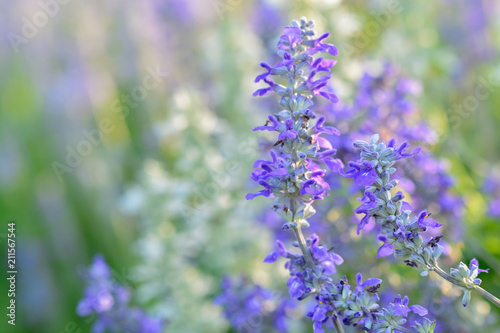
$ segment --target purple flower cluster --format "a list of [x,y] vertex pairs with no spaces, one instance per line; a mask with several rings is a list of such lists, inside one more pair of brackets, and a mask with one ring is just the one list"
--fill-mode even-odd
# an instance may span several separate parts
[[[379,298],[376,293],[380,287],[382,280],[375,278],[370,278],[363,282],[361,272],[356,275],[357,286],[352,290],[345,277],[336,285],[331,276],[336,273],[336,265],[343,264],[343,259],[337,254],[323,245],[319,245],[319,237],[313,233],[306,242],[308,252],[314,262],[314,270],[308,266],[304,255],[288,251],[280,241],[276,242],[277,250],[270,253],[264,261],[268,263],[274,263],[280,256],[288,259],[285,266],[289,271],[290,277],[287,283],[289,290],[290,297],[299,300],[314,296],[315,308],[306,315],[314,321],[313,328],[314,333],[324,333],[323,325],[330,320],[339,318],[345,326],[357,326],[369,332],[391,332],[398,329],[403,329],[409,312],[412,311],[423,317],[427,314],[427,310],[421,306],[415,305],[408,307],[408,300],[406,296],[402,301],[400,296],[386,308],[380,308]],[[293,247],[300,247],[299,242],[293,242]],[[430,325],[426,333],[433,332]],[[426,319],[421,326],[429,320]]]
[[[319,52],[326,52],[332,55],[338,55],[335,46],[323,42],[328,36],[328,32],[316,38],[312,22],[302,18],[300,22],[294,21],[292,26],[286,27],[278,43],[278,53],[283,59],[275,67],[261,63],[266,72],[256,77],[256,82],[264,81],[268,87],[255,91],[254,96],[263,96],[273,91],[281,96],[280,105],[285,109],[273,115],[269,115],[266,124],[253,130],[278,132],[277,140],[270,153],[271,160],[256,160],[251,178],[264,188],[256,193],[247,194],[247,200],[258,196],[273,197],[275,202],[273,209],[288,221],[283,226],[284,230],[292,229],[297,239],[292,245],[301,249],[301,255],[287,250],[282,242],[276,241],[276,249],[263,260],[269,264],[281,257],[288,259],[285,266],[291,275],[287,282],[290,297],[300,300],[313,297],[316,302],[314,310],[308,314],[314,322],[314,333],[322,333],[324,323],[331,319],[336,327],[341,327],[340,318],[344,325],[356,325],[369,332],[394,332],[399,329],[406,330],[403,326],[409,311],[413,310],[423,316],[428,311],[416,305],[405,312],[407,301],[397,300],[387,309],[379,309],[377,291],[382,280],[373,278],[363,282],[361,274],[357,276],[357,286],[352,292],[345,278],[335,285],[331,276],[336,273],[336,266],[343,262],[342,258],[323,245],[319,245],[319,237],[314,234],[305,241],[301,228],[310,226],[306,220],[316,213],[312,205],[315,200],[323,199],[330,187],[324,179],[327,170],[320,168],[323,164],[335,172],[343,172],[343,163],[332,157],[336,152],[331,143],[319,136],[323,133],[340,135],[337,129],[323,125],[327,118],[318,116],[309,109],[314,95],[321,95],[331,102],[337,102],[337,97],[326,87],[332,74],[326,74],[315,80],[317,72],[329,72],[336,62],[312,57]],[[375,181],[378,177],[376,164],[357,165],[357,172],[349,172],[343,175],[355,178],[360,184]],[[389,148],[390,153],[385,152],[382,157],[393,162],[401,158],[415,154],[406,152],[406,143],[396,148],[392,141]],[[426,327],[425,333],[432,333],[435,326],[426,321],[419,327]],[[276,82],[270,76],[277,76],[286,86]],[[311,119],[317,119],[314,126],[309,125]],[[371,157],[378,157],[377,152],[372,152]]]
[[96,255],[90,268],[86,271],[85,276],[87,284],[83,297],[77,305],[77,312],[79,316],[97,315],[97,319],[93,325],[92,330],[93,333],[111,332],[124,333],[158,333],[163,330],[164,324],[162,320],[150,317],[143,311],[136,307],[131,307],[129,304],[131,296],[130,291],[125,287],[117,283],[112,277],[111,271],[104,259],[101,255]]
[[[277,250],[270,253],[263,261],[267,263],[274,263],[280,256],[289,259],[285,266],[290,272],[290,277],[287,283],[289,290],[290,297],[300,300],[307,298],[312,293],[314,294],[317,281],[322,281],[321,277],[329,279],[328,275],[332,275],[336,273],[336,266],[343,263],[342,257],[328,249],[323,245],[319,246],[319,238],[315,233],[306,240],[307,247],[316,269],[313,273],[308,267],[303,255],[294,253],[287,250],[283,243],[278,240],[276,242]],[[298,241],[291,244],[296,247],[299,247]]]
[[[397,171],[393,166],[397,160],[415,155],[420,151],[420,147],[414,149],[407,154],[406,150],[409,145],[405,142],[396,147],[394,140],[378,143],[379,135],[373,135],[369,143],[359,140],[354,142],[354,147],[362,149],[361,159],[356,162],[351,161],[347,164],[352,168],[346,172],[341,172],[342,176],[353,178],[356,183],[365,187],[364,196],[358,200],[362,203],[354,212],[365,215],[358,226],[358,232],[373,218],[381,230],[378,239],[384,242],[378,252],[378,257],[391,255],[397,248],[396,255],[405,258],[412,254],[412,261],[425,262],[431,257],[437,259],[444,248],[437,244],[440,238],[432,238],[424,242],[419,234],[429,228],[436,228],[442,225],[429,218],[430,214],[424,211],[417,216],[410,218],[413,208],[407,203],[403,201],[404,195],[400,191],[392,195],[391,191],[398,184],[399,180],[391,180],[391,175]],[[421,259],[423,250],[426,254],[426,259]],[[423,267],[431,267],[425,263]]]
[[419,152],[419,147],[408,153],[404,152],[408,146],[406,142],[397,147],[393,139],[386,145],[384,141],[378,143],[379,135],[372,136],[369,142],[359,140],[354,142],[354,147],[362,149],[360,161],[354,162],[349,162],[350,170],[340,173],[345,177],[351,177],[361,185],[365,186],[364,196],[360,200],[362,204],[354,211],[359,214],[365,214],[358,227],[358,233],[365,226],[369,219],[373,218],[380,231],[378,238],[383,244],[378,251],[377,257],[387,256],[393,253],[397,257],[403,259],[408,266],[422,268],[421,276],[427,276],[429,271],[436,271],[442,277],[459,286],[464,290],[463,305],[469,304],[471,291],[481,285],[481,280],[476,278],[479,272],[487,272],[487,270],[480,270],[476,259],[472,260],[469,268],[461,262],[457,269],[451,267],[450,276],[440,269],[437,262],[443,251],[443,247],[439,243],[442,236],[423,238],[419,234],[430,228],[437,228],[442,225],[428,216],[432,215],[423,210],[418,216],[410,217],[413,209],[409,204],[403,201],[404,195],[400,191],[392,195],[391,190],[398,184],[398,180],[391,180],[391,175],[397,171],[393,166],[397,160],[415,155]]
[[[249,193],[246,199],[252,199],[258,196],[273,197],[276,204],[273,208],[290,222],[307,223],[305,219],[315,214],[311,204],[315,200],[322,199],[330,188],[323,178],[326,173],[321,164],[336,170],[337,160],[332,157],[336,152],[328,141],[319,136],[322,134],[339,135],[338,129],[328,126],[324,126],[325,116],[319,117],[308,108],[313,105],[312,99],[314,95],[320,95],[333,102],[337,101],[336,96],[327,90],[326,85],[332,74],[326,74],[315,80],[317,72],[329,72],[334,65],[335,61],[312,56],[320,52],[327,52],[332,55],[338,55],[335,46],[323,42],[328,36],[328,32],[317,38],[313,29],[313,22],[302,19],[300,23],[294,21],[293,25],[286,27],[278,43],[279,54],[283,60],[274,66],[261,63],[266,72],[258,76],[255,81],[264,81],[269,87],[255,91],[254,96],[262,96],[274,91],[281,97],[280,104],[284,109],[273,115],[269,115],[265,125],[256,127],[253,131],[271,131],[278,132],[277,140],[270,154],[271,160],[257,160],[254,165],[255,169],[250,177],[264,188],[255,194]],[[285,87],[271,78],[273,76],[287,83]],[[314,126],[310,126],[310,120],[316,120]]]
[[230,325],[238,331],[265,332],[267,323],[268,325],[276,328],[278,332],[288,332],[288,318],[286,314],[286,308],[292,308],[296,305],[290,300],[282,300],[275,304],[276,298],[272,291],[265,289],[258,285],[253,285],[248,282],[246,278],[232,279],[226,276],[221,283],[222,293],[215,298],[214,302],[224,308],[224,314]]
[[473,258],[468,266],[461,261],[458,268],[451,268],[450,273],[452,277],[459,281],[462,281],[468,289],[464,289],[464,294],[462,300],[462,304],[465,308],[469,304],[471,297],[471,290],[472,290],[481,284],[482,280],[477,277],[479,273],[483,272],[487,273],[490,269],[479,269],[479,265],[477,259]]

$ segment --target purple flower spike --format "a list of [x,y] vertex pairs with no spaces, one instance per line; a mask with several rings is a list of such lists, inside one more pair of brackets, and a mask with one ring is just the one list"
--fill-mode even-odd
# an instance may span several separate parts
[[[336,61],[313,56],[319,52],[326,52],[333,56],[339,54],[335,46],[324,42],[329,33],[318,36],[313,29],[314,22],[303,19],[286,28],[278,43],[278,54],[283,59],[276,66],[260,63],[266,72],[257,76],[256,82],[264,81],[269,87],[257,90],[254,95],[262,96],[274,91],[280,98],[280,111],[273,116],[269,116],[266,124],[253,130],[274,131],[279,133],[272,143],[271,161],[256,160],[251,178],[264,188],[259,192],[247,195],[248,200],[260,195],[274,197],[273,210],[278,213],[287,221],[283,225],[283,229],[293,229],[297,236],[297,241],[291,244],[301,250],[289,253],[281,241],[276,242],[277,249],[266,256],[263,262],[274,263],[280,256],[288,259],[285,264],[290,276],[287,282],[290,297],[299,300],[313,298],[316,302],[314,309],[306,314],[313,320],[313,333],[324,333],[323,324],[331,320],[336,324],[352,325],[366,331],[386,332],[403,328],[404,318],[393,318],[393,309],[381,309],[378,303],[380,299],[376,293],[382,280],[373,278],[363,281],[361,273],[356,276],[357,286],[353,291],[345,278],[335,285],[332,275],[336,273],[336,266],[343,263],[343,258],[324,245],[319,245],[319,237],[313,234],[305,241],[301,230],[309,226],[310,217],[316,213],[313,202],[326,196],[330,186],[325,180],[326,172],[324,165],[345,177],[353,178],[358,185],[368,187],[356,212],[366,214],[357,227],[358,234],[372,217],[379,226],[389,226],[394,234],[399,232],[411,242],[410,233],[415,238],[415,218],[411,221],[404,220],[401,216],[401,198],[390,196],[398,181],[391,181],[389,176],[396,171],[392,167],[397,159],[415,154],[416,150],[406,153],[407,142],[395,149],[395,140],[390,140],[388,149],[384,142],[378,143],[379,135],[373,136],[369,143],[358,141],[355,146],[363,149],[360,161],[348,163],[352,170],[344,172],[342,162],[332,156],[337,152],[332,142],[323,138],[321,134],[340,135],[335,127],[324,126],[326,118],[310,111],[316,96],[321,96],[334,103],[339,99],[327,85],[332,76],[330,71]],[[378,251],[378,257],[392,254],[399,238],[383,229],[379,238],[384,243]],[[409,310],[422,315],[426,310],[418,306],[407,307],[408,300],[399,298],[395,305],[396,311],[406,317]],[[278,76],[279,82],[270,78]],[[312,126],[311,119],[318,119]],[[423,219],[422,223],[433,223]]]

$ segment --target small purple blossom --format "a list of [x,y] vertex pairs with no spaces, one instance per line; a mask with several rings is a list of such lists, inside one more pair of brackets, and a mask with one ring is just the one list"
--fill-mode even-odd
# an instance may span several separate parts
[[289,293],[290,297],[294,299],[298,299],[303,296],[304,293],[306,289],[305,281],[304,280],[304,276],[302,272],[297,272],[289,278],[287,282],[287,286],[289,289]]
[[[250,326],[256,332],[265,332],[275,325],[276,325],[279,332],[286,332],[288,325],[288,318],[284,309],[295,306],[291,302],[281,301],[273,313],[267,304],[274,304],[276,297],[273,292],[258,285],[251,284],[245,277],[233,278],[225,277],[221,283],[221,292],[214,300],[215,304],[222,306],[225,317],[236,331],[240,331],[247,330]],[[257,326],[253,325],[256,316],[262,316],[263,320],[262,325]]]
[[359,164],[354,162],[349,162],[349,166],[353,168],[349,171],[343,174],[344,177],[353,178],[356,184],[360,186],[368,186],[374,183],[377,178],[377,174],[371,163],[367,161],[365,161]]
[[83,297],[79,302],[77,306],[77,312],[79,316],[97,315],[97,319],[94,323],[91,331],[95,333],[108,332],[114,332],[118,333],[127,332],[150,333],[160,333],[165,325],[164,321],[158,318],[154,318],[149,316],[142,310],[136,307],[132,307],[128,304],[131,297],[129,289],[119,284],[112,278],[110,269],[106,263],[102,255],[96,255],[91,266],[84,274],[87,284]]
[[370,278],[368,279],[364,282],[362,282],[362,275],[361,273],[357,273],[356,278],[357,286],[355,290],[356,292],[360,293],[364,291],[366,287],[372,287],[379,286],[382,282],[382,280],[377,278]]
[[378,208],[378,204],[375,195],[369,191],[365,191],[365,195],[361,198],[358,198],[358,200],[363,203],[355,209],[355,213],[360,214],[364,213],[365,215],[360,222],[357,228],[357,234],[359,235],[361,231],[368,222],[374,210]]
[[291,139],[295,139],[298,135],[294,128],[294,122],[290,119],[286,119],[285,122],[286,129],[279,134],[278,139],[279,140]]
[[401,295],[398,295],[394,302],[392,307],[395,315],[405,317],[407,317],[410,311],[415,313],[421,316],[424,316],[428,314],[428,310],[423,307],[419,305],[413,305],[409,307],[408,308],[409,299],[406,295],[402,300]]
[[378,235],[378,240],[379,240],[385,243],[378,249],[377,254],[377,259],[379,259],[379,258],[391,255],[394,251],[394,245],[390,243],[389,244],[388,238],[384,235]]
[[478,273],[485,272],[483,273],[488,273],[489,271],[489,269],[479,269],[478,259],[474,258],[470,261],[469,268],[472,270],[474,266],[477,267]]
[[442,226],[443,225],[434,220],[429,218],[429,217],[431,214],[424,210],[419,215],[418,220],[418,224],[421,226],[435,228]]
[[336,273],[336,265],[340,265],[344,262],[343,258],[339,255],[328,250],[326,246],[322,245],[318,245],[319,241],[319,237],[315,234],[310,236],[311,244],[310,251],[312,255],[313,259],[319,263],[323,269],[322,272],[328,275],[332,275]]
[[276,240],[276,247],[278,248],[277,250],[272,252],[265,257],[264,262],[267,263],[272,263],[276,261],[280,256],[286,258],[287,258],[288,252],[282,242],[278,240]]

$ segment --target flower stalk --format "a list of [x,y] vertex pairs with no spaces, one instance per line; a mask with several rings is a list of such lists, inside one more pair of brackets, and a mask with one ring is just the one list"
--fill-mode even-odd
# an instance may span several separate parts
[[446,273],[436,264],[443,251],[443,247],[439,243],[443,236],[429,237],[424,240],[420,234],[430,228],[439,228],[441,224],[430,218],[431,214],[424,210],[417,216],[410,217],[414,209],[404,200],[404,194],[400,191],[392,195],[391,191],[396,187],[399,181],[390,177],[397,171],[394,167],[397,160],[413,156],[420,152],[420,146],[410,152],[406,152],[408,145],[405,141],[397,147],[393,138],[387,144],[383,141],[379,142],[379,134],[374,134],[368,143],[359,139],[353,143],[354,147],[362,150],[358,161],[348,162],[351,169],[346,172],[339,171],[344,177],[353,178],[357,184],[365,187],[364,196],[360,200],[362,204],[355,209],[356,213],[365,213],[357,228],[358,234],[372,218],[381,231],[377,239],[383,242],[377,253],[377,258],[392,255],[403,260],[408,266],[422,269],[421,276],[427,276],[430,271],[434,271],[440,276],[451,283],[461,288],[464,292],[462,303],[464,307],[469,305],[471,292],[475,291],[486,298],[494,304],[500,307],[499,299],[478,286],[483,282],[477,277],[480,272],[488,272],[488,269],[480,269],[478,261],[474,258],[468,266],[461,262],[457,268],[451,268],[450,274]]

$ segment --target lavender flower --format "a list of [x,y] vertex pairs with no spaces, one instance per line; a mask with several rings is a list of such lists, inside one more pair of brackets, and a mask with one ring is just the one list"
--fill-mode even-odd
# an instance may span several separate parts
[[[336,95],[324,89],[331,74],[324,75],[315,80],[316,73],[323,71],[329,71],[336,62],[319,57],[314,59],[313,55],[319,52],[327,52],[332,55],[338,55],[335,46],[323,42],[329,36],[326,33],[317,38],[313,29],[314,23],[303,19],[299,22],[294,21],[292,26],[286,27],[278,43],[278,53],[283,59],[276,66],[260,63],[267,71],[256,78],[256,82],[264,81],[269,87],[257,90],[254,96],[262,96],[274,91],[281,97],[280,104],[284,109],[275,115],[269,115],[265,125],[256,127],[253,131],[278,131],[276,150],[271,150],[271,160],[257,160],[254,165],[256,169],[252,174],[252,179],[262,186],[262,190],[247,195],[247,199],[252,199],[257,196],[274,197],[276,204],[273,208],[289,221],[307,225],[306,219],[314,214],[313,201],[324,198],[331,187],[322,179],[326,173],[320,164],[331,165],[335,160],[331,157],[336,151],[319,135],[324,134],[339,134],[338,130],[329,126],[324,126],[325,117],[318,117],[308,108],[313,105],[312,99],[313,95],[320,95],[333,102],[337,101]],[[276,76],[287,81],[287,87],[275,82],[271,76]],[[309,124],[312,119],[317,119],[314,127]]]
[[412,207],[403,201],[404,195],[399,191],[392,197],[391,190],[398,184],[398,180],[391,180],[389,175],[394,174],[396,170],[393,166],[397,160],[416,155],[420,150],[419,146],[410,152],[406,152],[408,145],[406,141],[397,147],[393,139],[386,145],[384,141],[378,144],[379,136],[374,134],[369,142],[357,141],[353,143],[354,147],[362,149],[361,158],[358,162],[349,162],[350,170],[340,173],[345,177],[350,177],[356,179],[366,179],[364,175],[371,172],[375,174],[368,179],[372,182],[362,182],[365,186],[365,193],[363,198],[359,199],[362,203],[354,212],[365,214],[358,227],[358,233],[367,224],[369,219],[373,218],[375,222],[381,229],[378,239],[384,243],[378,251],[377,257],[391,255],[396,248],[396,256],[406,258],[412,255],[412,263],[416,262],[423,263],[425,273],[430,266],[426,263],[430,257],[437,259],[444,249],[435,242],[428,241],[424,242],[419,233],[425,231],[429,228],[436,228],[442,225],[429,218],[430,214],[425,211],[421,212],[417,217],[410,218]]
[[92,332],[96,333],[107,332],[152,333],[158,333],[163,330],[164,324],[162,320],[147,316],[141,309],[129,306],[129,302],[131,297],[130,292],[127,288],[119,284],[112,278],[110,269],[101,255],[96,255],[92,264],[85,274],[87,282],[87,286],[85,290],[83,299],[78,303],[77,312],[79,316],[97,315],[97,319],[92,328]]

